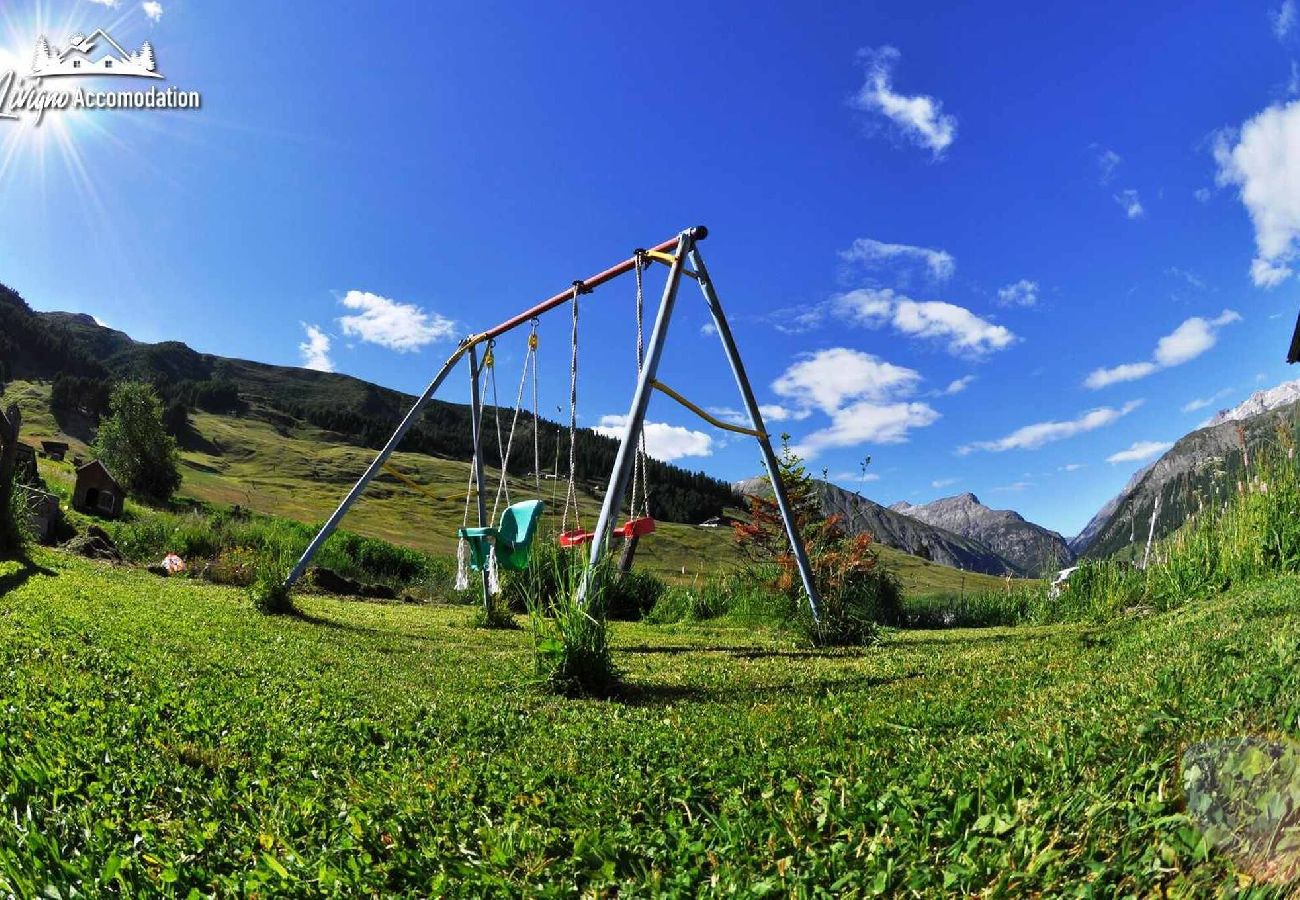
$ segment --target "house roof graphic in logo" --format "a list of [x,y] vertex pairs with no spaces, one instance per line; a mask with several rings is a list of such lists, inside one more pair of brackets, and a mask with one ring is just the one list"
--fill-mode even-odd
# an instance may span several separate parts
[[78,34],[69,38],[67,48],[61,51],[56,47],[52,47],[44,36],[37,41],[31,77],[70,76],[125,76],[163,78],[157,71],[153,47],[147,40],[137,53],[128,53],[102,27],[89,36]]

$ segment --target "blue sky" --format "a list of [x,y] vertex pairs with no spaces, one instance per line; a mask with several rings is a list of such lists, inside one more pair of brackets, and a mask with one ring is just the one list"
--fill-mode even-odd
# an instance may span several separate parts
[[[634,18],[605,4],[439,4],[319,4],[117,0],[9,0],[0,7],[0,72],[28,69],[38,34],[62,48],[71,34],[104,27],[131,50],[150,40],[166,86],[203,92],[201,111],[51,111],[39,127],[0,120],[0,277],[39,308],[86,311],[142,340],[178,339],[207,352],[290,365],[313,364],[417,392],[462,334],[482,328],[691,224],[709,225],[705,253],[761,398],[814,466],[852,488],[868,454],[872,499],[922,501],[964,490],[1072,535],[1151,453],[1252,391],[1295,376],[1281,363],[1298,304],[1289,265],[1300,229],[1300,20],[1292,3],[930,4],[701,4]],[[631,281],[583,300],[579,416],[589,426],[626,412],[635,371]],[[739,405],[716,338],[703,333],[703,303],[684,293],[661,376],[700,404],[724,411]],[[757,472],[757,449],[656,398],[651,436],[661,454],[729,479]],[[568,324],[563,311],[542,323],[543,414],[555,415],[567,388]],[[503,394],[514,394],[523,334],[500,345]],[[466,399],[463,376],[440,396]]]

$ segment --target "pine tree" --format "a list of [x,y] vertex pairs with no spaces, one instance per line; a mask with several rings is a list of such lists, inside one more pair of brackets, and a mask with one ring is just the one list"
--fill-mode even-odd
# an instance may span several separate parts
[[146,41],[139,52],[136,56],[136,62],[145,69],[150,72],[156,72],[156,63],[154,50],[150,42]]
[[41,72],[50,61],[51,53],[47,39],[43,35],[38,41],[34,57],[32,70],[34,74]]

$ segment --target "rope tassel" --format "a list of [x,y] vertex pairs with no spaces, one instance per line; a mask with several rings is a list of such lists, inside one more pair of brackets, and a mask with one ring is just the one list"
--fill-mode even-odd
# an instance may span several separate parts
[[457,572],[454,587],[456,591],[464,591],[469,588],[468,569],[468,544],[464,537],[458,539],[457,556]]
[[488,583],[488,591],[490,595],[495,596],[501,594],[498,569],[496,548],[493,546],[490,551],[488,563],[487,579]]

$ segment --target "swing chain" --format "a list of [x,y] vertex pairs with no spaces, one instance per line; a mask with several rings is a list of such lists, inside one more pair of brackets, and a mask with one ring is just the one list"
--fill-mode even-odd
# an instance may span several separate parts
[[540,498],[542,493],[540,467],[540,429],[537,352],[539,344],[538,330],[540,321],[535,317],[531,321],[531,330],[528,341],[528,345],[532,358],[532,404],[534,443],[534,472],[536,487],[536,495]]
[[571,336],[569,452],[569,467],[567,492],[561,527],[562,534],[568,531],[569,512],[572,506],[576,528],[581,529],[576,488],[576,415],[578,364],[578,349],[579,295],[590,290],[580,281],[574,281],[571,303],[571,319],[572,323]]
[[[508,490],[508,465],[512,452],[513,444],[528,378],[530,362],[532,366],[534,379],[534,406],[536,406],[536,323],[528,342],[528,348],[522,370],[508,435],[501,461],[501,476],[493,508],[492,518],[494,522],[504,493],[508,507],[510,504]],[[538,493],[540,496],[540,481]]]

